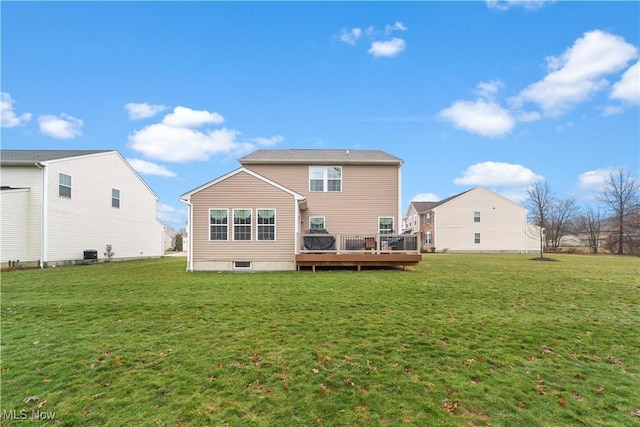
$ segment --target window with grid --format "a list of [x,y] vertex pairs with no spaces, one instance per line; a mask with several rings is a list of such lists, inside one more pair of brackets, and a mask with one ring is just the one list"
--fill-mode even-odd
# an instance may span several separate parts
[[257,209],[257,240],[262,241],[271,241],[275,240],[275,235],[276,213],[275,209]]
[[480,233],[476,233],[475,232],[474,237],[475,244],[480,244]]
[[210,209],[210,240],[228,240],[228,209]]
[[481,212],[477,211],[475,212],[474,213],[474,222],[479,223],[480,221],[480,213]]
[[309,229],[313,230],[318,229],[325,229],[325,218],[323,217],[310,217],[309,222]]
[[327,166],[317,167],[309,167],[309,191],[314,192],[342,192],[342,166]]
[[378,231],[379,229],[379,234],[392,234],[394,231],[393,222],[394,224],[394,219],[391,217],[380,217],[379,220],[379,224]]
[[118,189],[112,188],[112,207],[119,208],[120,208],[120,190]]
[[425,235],[425,244],[432,244],[432,234],[431,232],[427,232]]
[[59,173],[59,196],[69,198],[71,198],[71,176],[63,173]]
[[241,241],[247,240],[251,240],[251,218],[252,214],[251,209],[233,209],[234,221],[234,240]]

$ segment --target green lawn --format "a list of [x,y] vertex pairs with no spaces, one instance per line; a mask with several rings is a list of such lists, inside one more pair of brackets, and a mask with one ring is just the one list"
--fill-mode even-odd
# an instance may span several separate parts
[[[640,258],[553,254],[554,262],[531,261],[532,255],[478,255],[426,254],[421,265],[409,271],[342,271],[267,273],[186,273],[184,258],[174,258],[1,273],[1,395],[2,425],[121,426],[125,425],[208,426],[360,426],[378,425],[523,426],[640,426]],[[46,419],[32,420],[38,412]]]

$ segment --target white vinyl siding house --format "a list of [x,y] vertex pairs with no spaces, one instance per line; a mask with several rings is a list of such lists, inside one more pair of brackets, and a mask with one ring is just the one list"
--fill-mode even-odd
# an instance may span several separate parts
[[[23,227],[29,230],[27,238],[29,242],[29,256],[20,260],[27,262],[39,262],[44,266],[77,262],[84,259],[84,251],[96,250],[99,259],[105,258],[106,247],[110,244],[114,253],[113,259],[126,259],[163,256],[164,227],[156,218],[157,197],[120,154],[115,151],[54,151],[2,150],[2,186],[28,188],[30,193],[28,210]],[[16,254],[2,250],[2,263],[18,259]],[[3,245],[13,245],[3,226],[2,237]],[[3,203],[3,218],[6,211]]]
[[531,224],[527,224],[527,212],[524,207],[486,188],[480,186],[453,196],[438,202],[411,202],[406,217],[419,214],[418,224],[411,227],[415,232],[419,231],[422,235],[423,249],[427,251],[434,249],[439,252],[513,252],[523,253],[534,252],[540,248],[536,233],[531,232]]

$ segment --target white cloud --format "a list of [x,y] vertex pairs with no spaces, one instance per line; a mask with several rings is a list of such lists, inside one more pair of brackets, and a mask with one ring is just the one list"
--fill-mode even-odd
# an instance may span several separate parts
[[14,111],[13,106],[13,100],[10,94],[5,92],[0,92],[0,121],[1,127],[13,127],[20,126],[24,124],[29,121],[32,115],[29,113],[24,113],[18,116]]
[[476,87],[476,94],[482,98],[491,100],[494,99],[495,95],[504,85],[501,81],[496,80],[494,81],[484,82],[480,82]]
[[640,62],[637,62],[625,71],[620,81],[616,82],[613,86],[610,98],[620,100],[628,103],[634,105],[640,104]]
[[215,112],[212,113],[205,110],[193,110],[189,108],[179,106],[174,108],[173,113],[170,113],[165,116],[162,122],[163,124],[175,127],[198,127],[207,124],[220,124],[224,122],[224,118],[219,114]]
[[620,114],[625,111],[622,107],[618,106],[607,106],[603,108],[603,116],[610,116]]
[[542,8],[546,4],[553,3],[553,1],[545,0],[486,0],[486,3],[489,8],[505,11],[513,7],[521,7],[528,10],[536,10]]
[[143,175],[154,175],[166,177],[174,177],[177,175],[163,166],[162,166],[155,163],[139,159],[128,158],[127,161],[137,172]]
[[372,55],[378,57],[392,57],[397,55],[402,52],[406,48],[406,44],[404,40],[400,38],[394,38],[387,41],[375,41],[371,43],[371,48],[367,51]]
[[602,168],[591,171],[588,171],[583,173],[578,176],[578,189],[585,191],[600,191],[604,186],[606,181],[609,177],[611,173],[616,169],[612,168]]
[[79,119],[63,113],[58,116],[50,115],[43,115],[38,118],[39,127],[41,132],[48,136],[59,139],[70,139],[82,135],[83,120]]
[[131,120],[137,120],[152,117],[161,112],[167,109],[167,107],[163,105],[143,103],[127,103],[125,106]]
[[479,99],[475,101],[456,101],[449,107],[439,112],[439,116],[449,121],[457,128],[465,130],[482,136],[493,137],[502,136],[512,131],[516,123],[510,113],[495,102]]
[[419,193],[412,198],[411,201],[440,201],[441,197],[433,193]]
[[479,185],[486,186],[517,187],[525,187],[534,182],[543,178],[522,165],[500,162],[486,161],[488,162],[478,163],[470,166],[463,172],[463,176],[454,180],[455,185]]
[[392,25],[386,25],[385,30],[385,34],[388,35],[395,31],[406,31],[408,30],[406,26],[401,22],[397,21]]
[[542,118],[541,114],[538,112],[523,112],[521,111],[516,114],[516,117],[517,121],[524,122],[531,122],[539,120]]
[[187,214],[186,209],[177,209],[169,205],[162,203],[157,203],[157,218],[162,222],[167,225],[173,225],[179,228],[184,227],[187,219]]
[[273,146],[285,140],[284,139],[283,137],[279,135],[269,138],[259,137],[250,139],[249,141],[256,144],[260,146]]
[[356,27],[348,31],[344,29],[341,32],[340,36],[340,40],[345,43],[352,45],[354,45],[359,38],[360,38],[362,34],[362,30],[360,28]]
[[608,75],[624,68],[629,62],[638,56],[638,49],[625,41],[622,37],[616,36],[600,30],[594,30],[586,33],[559,57],[547,57],[548,73],[544,79],[530,85],[511,100],[517,105],[527,102],[535,103],[547,114],[551,116],[561,115],[575,105],[583,101],[596,92],[608,87],[609,83],[604,77]]

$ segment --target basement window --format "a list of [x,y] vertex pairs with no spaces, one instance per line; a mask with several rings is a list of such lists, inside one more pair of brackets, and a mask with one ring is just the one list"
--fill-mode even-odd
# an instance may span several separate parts
[[234,261],[233,264],[233,268],[236,269],[251,269],[251,262],[249,261]]

